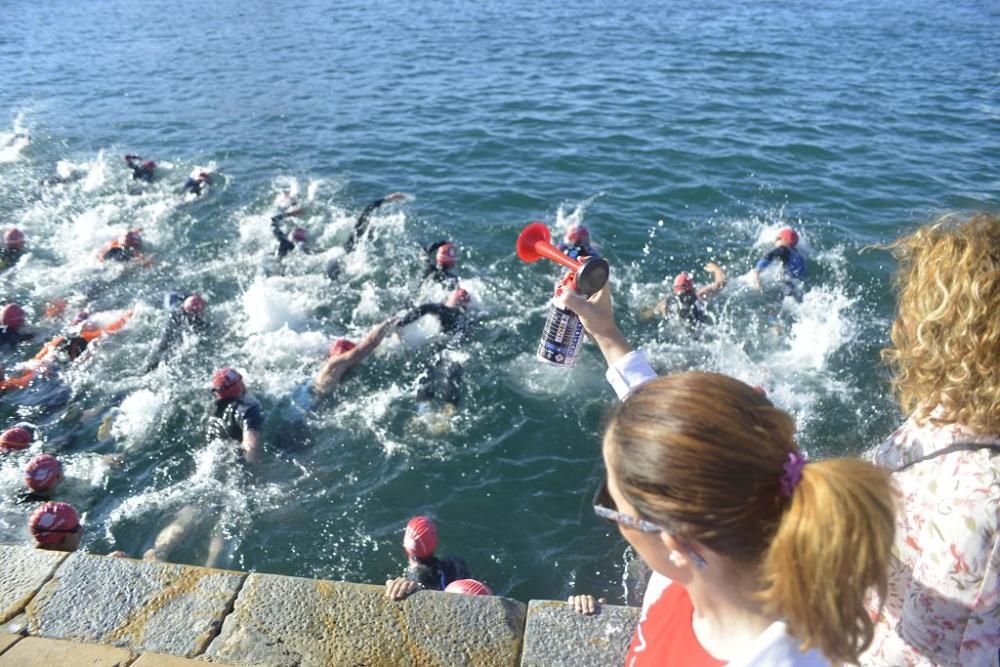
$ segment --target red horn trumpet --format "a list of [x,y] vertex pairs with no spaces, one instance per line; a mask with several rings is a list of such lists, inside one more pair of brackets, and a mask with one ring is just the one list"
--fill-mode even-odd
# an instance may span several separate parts
[[575,280],[577,289],[588,296],[600,290],[607,282],[609,275],[609,263],[602,258],[588,258],[581,262],[567,256],[551,243],[551,233],[544,223],[536,221],[527,225],[522,231],[517,240],[516,247],[518,258],[527,263],[532,263],[542,258],[546,258],[575,272]]

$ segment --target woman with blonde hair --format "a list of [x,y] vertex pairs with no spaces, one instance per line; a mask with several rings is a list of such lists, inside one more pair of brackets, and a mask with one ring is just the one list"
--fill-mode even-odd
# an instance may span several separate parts
[[872,646],[862,660],[862,665],[956,665],[975,667],[1000,663],[1000,467],[997,456],[1000,452],[1000,217],[980,212],[967,217],[947,215],[888,246],[900,263],[897,275],[898,309],[891,333],[892,346],[882,352],[893,373],[893,389],[908,420],[874,451],[874,461],[892,470],[902,497],[888,595],[880,599],[883,605]]
[[594,499],[594,513],[617,523],[620,531],[654,573],[625,665],[730,665],[809,666],[855,661],[872,639],[873,623],[863,604],[871,587],[883,595],[896,518],[888,471],[856,459],[833,459],[808,463],[794,440],[795,422],[757,390],[729,376],[695,371],[656,378],[641,351],[631,351],[613,320],[608,286],[588,300],[573,294],[565,295],[565,305],[576,311],[609,363],[607,378],[624,401],[606,428],[602,450],[607,474]]

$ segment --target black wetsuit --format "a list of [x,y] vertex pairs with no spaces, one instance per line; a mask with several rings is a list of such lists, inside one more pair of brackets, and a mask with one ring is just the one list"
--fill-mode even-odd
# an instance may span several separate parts
[[204,318],[197,314],[191,314],[184,312],[181,308],[177,308],[170,313],[168,320],[158,343],[151,355],[143,371],[149,373],[158,366],[171,348],[180,341],[185,333],[202,334],[208,330],[208,324]]
[[23,253],[23,249],[17,249],[6,246],[0,247],[0,272],[1,272],[9,268],[18,262]]
[[451,337],[448,344],[452,342],[459,342],[468,333],[468,319],[464,309],[453,307],[440,303],[426,303],[415,308],[406,313],[398,322],[397,326],[401,327],[409,324],[427,315],[433,315],[438,319],[443,334]]
[[[371,214],[385,202],[385,198],[381,198],[372,202],[365,207],[360,214],[350,235],[344,244],[344,248],[345,254],[352,252],[358,241],[367,234]],[[329,279],[335,281],[339,276],[341,268],[339,261],[335,258],[330,260],[326,267],[326,274]]]
[[679,294],[675,294],[671,302],[670,312],[687,323],[693,325],[700,325],[708,322],[708,318],[704,308],[704,302],[698,298],[697,294],[693,289]]
[[431,348],[428,360],[418,382],[417,400],[421,402],[429,402],[436,399],[442,402],[457,405],[460,399],[463,368],[459,362],[447,358],[444,351],[463,342],[467,335],[469,326],[468,318],[464,310],[439,303],[428,303],[417,307],[405,314],[399,321],[397,326],[402,327],[426,315],[432,315],[438,318],[442,332],[447,338]]
[[263,426],[263,412],[260,404],[249,392],[240,397],[216,400],[210,407],[207,417],[206,429],[209,438],[228,439],[242,442],[245,429],[261,433]]
[[191,193],[199,197],[203,193],[204,189],[210,182],[208,179],[200,179],[189,177],[186,181],[182,189],[186,193]]
[[406,579],[420,583],[425,589],[443,591],[447,585],[457,580],[470,578],[470,573],[466,564],[461,558],[452,556],[442,559],[438,559],[434,555],[419,561],[417,565],[407,568],[405,575]]
[[278,246],[275,253],[278,258],[282,258],[290,252],[295,249],[295,245],[288,237],[284,230],[281,228],[280,221],[291,216],[286,212],[275,215],[271,219],[272,233],[278,241]]
[[356,222],[354,229],[344,245],[345,254],[351,252],[359,239],[363,237],[367,232],[369,225],[369,219],[372,213],[385,202],[385,198],[380,198],[370,203],[363,209]]
[[33,335],[29,333],[16,331],[12,330],[7,327],[0,326],[0,349],[7,350],[13,350],[21,343],[32,339]]
[[117,245],[110,248],[105,252],[101,259],[105,261],[128,262],[134,259],[136,254],[135,249],[121,245]]
[[126,156],[125,160],[127,165],[132,171],[132,176],[133,180],[139,180],[147,182],[152,182],[155,174],[155,168],[146,167],[139,156]]
[[450,242],[445,240],[441,240],[422,248],[427,255],[424,272],[421,279],[421,283],[429,277],[449,289],[454,289],[458,287],[460,278],[448,268],[439,266],[436,260],[436,253],[438,248]]

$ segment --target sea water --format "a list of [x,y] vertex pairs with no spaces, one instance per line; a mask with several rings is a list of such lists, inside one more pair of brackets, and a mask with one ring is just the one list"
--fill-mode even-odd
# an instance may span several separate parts
[[[588,502],[600,475],[600,427],[613,396],[602,380],[603,363],[590,342],[572,371],[552,369],[533,357],[557,269],[518,262],[513,243],[525,222],[542,219],[556,234],[581,221],[611,265],[616,312],[629,339],[646,350],[659,371],[708,368],[760,385],[798,420],[800,441],[813,457],[859,453],[898,422],[878,357],[892,317],[891,260],[876,246],[945,209],[997,207],[1000,146],[1000,9],[995,2],[714,2],[432,3],[218,2],[190,8],[112,0],[83,3],[6,2],[0,9],[0,226],[17,225],[27,234],[29,254],[0,279],[0,297],[22,302],[39,339],[2,363],[26,358],[72,315],[46,320],[43,305],[58,298],[103,314],[135,307],[130,325],[59,375],[59,385],[0,398],[0,426],[30,419],[67,466],[72,500],[85,514],[84,550],[140,554],[184,505],[200,508],[191,534],[170,558],[201,564],[213,536],[223,536],[222,567],[378,583],[402,570],[401,529],[412,514],[431,514],[439,524],[442,553],[459,554],[496,592],[527,600],[584,592],[620,596],[624,544],[616,530],[594,518]],[[298,399],[335,336],[362,337],[376,322],[446,293],[418,286],[422,245],[443,237],[457,243],[462,284],[473,294],[474,329],[466,350],[462,406],[443,432],[421,421],[414,399],[423,335],[391,336],[329,401],[304,407]],[[206,442],[200,427],[212,369],[237,366],[267,414],[264,463],[249,471],[227,446]],[[709,307],[718,323],[703,333],[640,317],[685,269],[703,283],[709,259],[726,266],[732,283]],[[782,304],[751,289],[747,272],[786,224],[800,231],[810,268],[804,301]],[[145,376],[140,372],[165,323],[161,294],[170,289],[198,291],[208,299],[212,333],[201,341],[185,341],[167,363]],[[314,252],[275,263],[269,221],[284,190],[298,197]],[[0,460],[0,542],[27,543],[25,506],[13,503],[26,455]],[[140,226],[154,264],[149,270],[102,266],[95,257],[103,243]],[[391,191],[407,191],[412,201],[375,212],[370,237],[345,259],[340,248],[363,205]],[[157,183],[136,188],[120,157],[135,152],[159,162]],[[217,173],[205,197],[191,201],[177,191],[198,167]],[[333,284],[322,273],[330,259],[341,259],[342,277]],[[42,186],[43,179],[75,174],[77,181]],[[109,414],[114,424],[103,441],[96,432]]]

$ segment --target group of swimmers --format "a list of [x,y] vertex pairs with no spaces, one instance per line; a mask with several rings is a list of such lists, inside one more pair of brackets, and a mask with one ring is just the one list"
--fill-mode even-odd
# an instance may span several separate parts
[[[423,247],[426,259],[421,281],[431,281],[450,291],[444,301],[419,304],[397,318],[383,319],[357,342],[344,338],[335,339],[308,389],[316,397],[333,394],[350,370],[366,359],[389,333],[427,316],[437,319],[442,335],[428,346],[427,362],[419,377],[417,393],[418,411],[435,410],[445,421],[454,414],[460,401],[463,368],[451,351],[461,346],[468,337],[470,296],[456,270],[458,250],[453,242],[440,240]],[[209,437],[236,442],[247,465],[261,462],[264,415],[261,404],[248,390],[242,373],[229,366],[217,369],[211,376],[212,401],[205,424]],[[407,525],[403,540],[408,562],[405,576],[387,581],[387,594],[396,600],[424,588],[491,594],[485,584],[469,579],[467,567],[460,559],[436,558],[437,529],[428,517],[415,517]],[[29,527],[39,547],[72,551],[80,542],[80,521],[76,510],[69,504],[51,500],[62,474],[61,463],[50,453],[34,455],[25,466],[26,501],[46,501],[29,517]],[[66,330],[45,343],[33,357],[9,375],[0,367],[0,394],[26,388],[60,364],[76,360],[94,340],[121,330],[133,315],[131,309],[114,321],[101,324],[85,310],[75,314]],[[164,329],[143,370],[148,373],[158,367],[185,335],[200,336],[210,328],[206,298],[195,292],[169,292],[163,302],[168,314]],[[681,272],[672,281],[672,294],[658,302],[652,312],[697,326],[711,322],[705,304],[727,285],[726,272],[711,261],[704,267],[712,277],[711,283],[698,286],[687,272]],[[797,232],[786,227],[777,233],[774,247],[753,268],[754,284],[760,288],[760,272],[775,260],[782,264],[782,294],[800,300],[806,272]],[[311,253],[308,233],[301,227],[286,228],[285,224],[305,211],[292,194],[283,192],[269,223],[277,244],[273,254],[280,262],[291,253]],[[26,317],[21,304],[10,302],[0,308],[0,350],[13,353],[34,336],[24,329]],[[140,230],[131,229],[99,250],[99,261],[148,265]],[[165,559],[191,522],[192,508],[185,507],[159,535],[145,557]],[[349,254],[368,233],[372,213],[385,204],[406,202],[406,194],[395,192],[370,202],[361,212],[342,248]],[[558,248],[573,259],[600,256],[583,223],[570,224]],[[7,228],[0,249],[0,272],[13,268],[26,250],[26,235],[18,228]],[[31,424],[19,424],[5,430],[0,438],[0,451],[13,452],[28,448],[36,436]],[[150,183],[157,179],[157,163],[129,153],[123,158],[135,181]],[[209,171],[199,170],[186,180],[181,192],[195,197],[204,195],[213,181]],[[331,281],[339,278],[342,260],[332,259],[324,270]],[[47,304],[46,313],[58,317],[63,313],[65,303]]]

